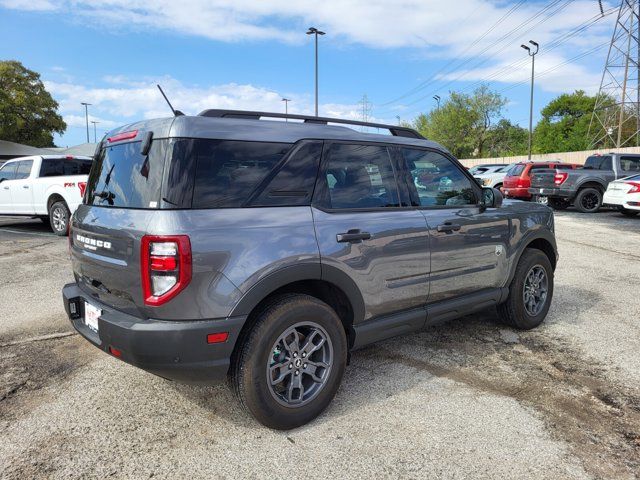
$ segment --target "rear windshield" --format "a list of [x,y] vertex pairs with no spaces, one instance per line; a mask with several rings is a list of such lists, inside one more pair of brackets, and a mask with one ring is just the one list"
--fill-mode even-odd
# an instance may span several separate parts
[[92,163],[92,160],[62,157],[60,158],[43,158],[39,177],[67,176],[68,175],[88,175],[90,171]]
[[584,165],[584,169],[603,170],[612,170],[612,157],[607,155],[602,156],[591,156],[587,158]]
[[96,158],[88,182],[85,203],[94,206],[152,209],[159,207],[160,194],[166,146],[166,140],[155,140],[152,144],[149,154],[143,157],[140,152],[140,142],[134,142],[102,147]]
[[520,176],[524,170],[526,165],[522,164],[516,164],[509,169],[507,173],[508,176]]

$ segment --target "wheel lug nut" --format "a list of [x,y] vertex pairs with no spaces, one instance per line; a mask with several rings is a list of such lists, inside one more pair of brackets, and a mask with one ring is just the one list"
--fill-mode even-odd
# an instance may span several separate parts
[[295,373],[296,376],[300,375],[299,374],[299,370],[296,370]]
[[293,368],[293,364],[289,364],[288,368],[291,369]]
[[297,352],[294,352],[293,355],[294,358],[298,356]]
[[303,353],[302,356],[304,359],[306,357],[306,353]]
[[308,365],[309,364],[305,363],[303,364],[303,368],[305,368],[306,369]]

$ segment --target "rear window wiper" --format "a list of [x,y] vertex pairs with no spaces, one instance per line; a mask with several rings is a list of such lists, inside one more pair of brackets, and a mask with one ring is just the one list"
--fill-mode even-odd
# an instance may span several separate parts
[[113,201],[115,197],[115,194],[110,191],[104,190],[100,192],[94,192],[94,196],[99,198],[101,202],[106,201],[109,205],[113,205],[114,203]]

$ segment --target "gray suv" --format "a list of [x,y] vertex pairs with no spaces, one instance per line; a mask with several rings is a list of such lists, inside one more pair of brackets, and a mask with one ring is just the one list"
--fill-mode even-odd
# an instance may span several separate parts
[[[63,288],[64,307],[75,329],[90,342],[111,355],[164,378],[190,383],[210,383],[228,378],[242,405],[261,422],[271,428],[290,429],[307,423],[322,412],[337,392],[351,351],[400,334],[411,334],[433,324],[495,306],[501,319],[516,328],[529,329],[542,323],[550,306],[557,255],[552,210],[542,205],[513,201],[504,203],[498,190],[482,188],[448,151],[409,128],[314,117],[254,112],[207,110],[196,116],[183,116],[135,123],[110,132],[98,148],[83,201],[71,220],[70,251],[75,281]],[[390,133],[385,135],[357,132],[351,124]]]

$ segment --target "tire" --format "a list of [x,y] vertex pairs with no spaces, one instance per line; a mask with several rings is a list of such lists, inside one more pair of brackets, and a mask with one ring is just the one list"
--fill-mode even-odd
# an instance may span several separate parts
[[[554,279],[553,268],[547,256],[541,250],[533,249],[525,249],[517,265],[514,277],[509,287],[509,295],[506,301],[498,306],[498,314],[503,323],[518,329],[527,330],[537,327],[543,322],[547,314],[553,297]],[[528,281],[529,278],[534,279],[541,269],[544,273],[546,292],[543,302],[534,308],[525,304],[525,298],[530,298],[531,294],[526,295],[525,289],[533,289],[533,284]],[[539,295],[543,288],[535,289]]]
[[68,233],[70,218],[71,217],[69,209],[64,201],[59,201],[52,204],[49,210],[49,221],[51,228],[55,235],[62,236],[66,236]]
[[570,205],[570,203],[568,200],[560,198],[549,198],[548,201],[548,206],[555,210],[563,210],[567,209]]
[[547,196],[543,196],[537,195],[536,196],[532,196],[532,198],[531,200],[537,203],[544,205],[549,205],[549,199]]
[[[299,294],[289,294],[275,298],[261,310],[255,323],[238,348],[231,361],[230,383],[242,406],[262,424],[272,429],[287,430],[301,426],[311,421],[324,411],[336,394],[343,376],[347,359],[347,339],[342,323],[333,309],[323,302],[311,296]],[[313,368],[312,363],[317,366],[321,363],[329,366]],[[305,387],[301,389],[296,387],[294,382]],[[308,357],[304,350],[312,352]]]
[[618,212],[626,216],[632,217],[638,215],[636,214],[640,213],[639,211],[632,210],[622,207],[618,207]]
[[590,186],[579,191],[574,201],[574,205],[581,213],[594,213],[598,211],[602,204],[602,193],[597,189]]

